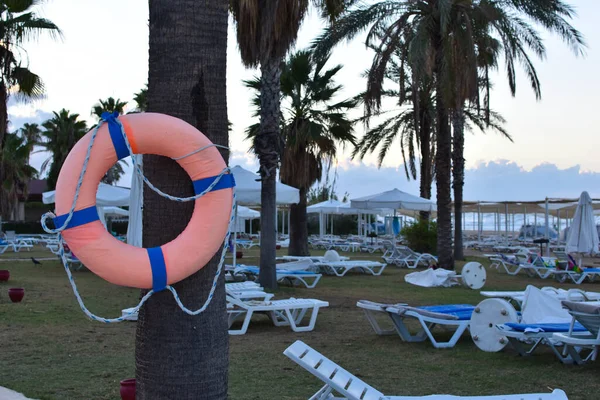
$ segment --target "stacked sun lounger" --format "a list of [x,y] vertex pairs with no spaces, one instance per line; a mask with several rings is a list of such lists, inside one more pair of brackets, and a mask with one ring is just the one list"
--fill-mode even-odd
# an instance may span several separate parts
[[[314,329],[320,308],[329,306],[328,302],[315,299],[301,299],[293,298],[273,300],[273,294],[265,293],[263,288],[252,282],[226,284],[227,311],[230,335],[242,335],[246,333],[253,316],[261,314],[266,314],[275,326],[288,326],[295,332],[306,332]],[[241,327],[233,327],[241,319]]]
[[384,245],[385,251],[382,257],[386,263],[408,268],[413,269],[419,266],[428,267],[437,262],[437,257],[427,253],[418,253],[406,246],[397,246],[390,242],[385,242]]
[[[276,278],[279,283],[295,286],[299,285],[308,288],[314,288],[322,277],[322,274],[315,272],[315,265],[309,260],[290,262],[276,265]],[[234,268],[233,273],[234,276],[243,276],[247,278],[255,279],[258,277],[260,269],[256,266],[239,265]]]

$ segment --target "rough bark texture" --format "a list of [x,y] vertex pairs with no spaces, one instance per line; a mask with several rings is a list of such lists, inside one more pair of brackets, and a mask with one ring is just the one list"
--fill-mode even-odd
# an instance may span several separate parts
[[465,163],[464,156],[464,113],[462,108],[454,111],[452,119],[453,129],[453,145],[452,158],[453,166],[452,170],[453,178],[454,208],[454,258],[457,260],[464,260],[463,243],[462,218],[463,189],[464,185],[464,167]]
[[290,205],[290,233],[289,238],[290,242],[288,251],[288,255],[303,256],[309,256],[310,254],[308,246],[308,229],[307,212],[306,189],[301,188],[299,193],[300,197],[300,203]]
[[[216,144],[228,145],[226,90],[226,61],[228,0],[149,0],[150,15],[148,111],[165,113],[180,118],[197,127]],[[213,300],[205,312],[195,317],[189,316],[179,309],[170,293],[166,291],[155,294],[140,311],[136,335],[136,396],[137,400],[188,399],[226,399],[228,379],[228,330],[224,293],[224,283],[221,277]],[[188,223],[194,206],[193,202],[180,203],[167,200],[147,188],[144,192],[144,228],[143,247],[158,246],[176,238]],[[144,171],[147,177],[163,191],[178,196],[193,196],[192,184],[188,175],[173,160],[156,156],[144,156]],[[219,259],[218,255],[198,272],[185,280],[174,285],[183,303],[190,309],[197,309],[203,304],[209,292]]]
[[276,260],[276,228],[275,224],[276,202],[276,173],[279,162],[279,157],[281,149],[280,140],[281,142],[279,121],[280,107],[280,59],[268,59],[261,62],[261,102],[260,131],[255,141],[255,148],[259,159],[262,182],[261,193],[261,223],[260,246],[260,262],[259,281],[262,286],[272,289],[277,287],[275,266]]
[[435,173],[436,177],[437,199],[437,248],[438,262],[441,267],[447,269],[454,269],[452,234],[451,209],[451,130],[450,130],[448,109],[444,97],[444,67],[442,41],[440,34],[434,41],[436,56],[435,64],[436,84],[436,113],[437,133]]
[[[6,87],[2,84],[0,84],[0,184],[5,181],[5,176],[2,158],[3,150],[6,138],[6,133],[8,129],[7,104],[8,96],[7,97]],[[11,219],[11,202],[4,190],[0,189],[0,219],[9,220]]]
[[[420,107],[419,113],[421,114],[419,119],[420,129],[420,151],[421,155],[420,172],[420,197],[430,199],[431,197],[432,174],[431,145],[431,123],[428,112],[425,107]],[[420,219],[426,221],[430,219],[430,212],[420,212]]]
[[4,148],[5,138],[6,134],[8,130],[8,122],[7,103],[8,99],[7,88],[2,84],[0,84],[0,155],[3,148]]

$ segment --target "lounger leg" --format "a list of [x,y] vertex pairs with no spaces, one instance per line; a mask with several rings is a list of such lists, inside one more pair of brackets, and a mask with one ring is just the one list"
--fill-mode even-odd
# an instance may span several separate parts
[[243,323],[241,328],[238,330],[229,330],[229,334],[232,335],[244,335],[247,331],[253,312],[248,310],[247,312],[246,310],[246,315]]
[[291,329],[295,332],[302,332],[313,331],[316,321],[318,315],[319,307],[313,307],[312,312],[308,326],[298,326],[293,318],[289,309],[284,310],[290,320],[290,325]]
[[283,326],[287,326],[291,323],[286,316],[284,312],[280,311],[271,311],[269,314],[274,325],[278,327]]
[[455,331],[451,338],[448,342],[438,342],[435,338],[432,333],[433,326],[429,326],[423,321],[419,318],[421,324],[425,333],[435,348],[449,348],[454,347],[457,342],[468,327],[468,323],[463,324],[457,326]]
[[318,391],[312,396],[308,399],[311,400],[326,400],[330,398],[331,398],[331,394],[333,390],[330,386],[326,384]]
[[312,288],[316,287],[317,284],[320,280],[322,276],[320,275],[318,275],[313,278],[314,280],[311,285],[307,285],[307,288]]
[[538,346],[543,342],[543,339],[536,339],[533,345],[528,349],[525,348],[522,341],[516,338],[510,337],[508,337],[509,342],[512,347],[517,351],[519,355],[524,357],[529,356],[533,353]]
[[371,310],[363,309],[367,319],[377,335],[392,335],[397,333],[396,329],[395,328],[387,329],[383,329],[379,324],[375,317],[375,312]]
[[572,364],[575,362],[574,360],[568,352],[567,346],[563,346],[565,347],[564,352],[559,349],[557,345],[551,341],[549,340],[548,340],[544,342],[549,346],[560,361],[564,364]]
[[390,314],[390,315],[398,333],[403,341],[410,342],[419,342],[426,341],[427,337],[426,333],[422,330],[415,335],[412,335],[406,325],[404,324],[403,317],[396,314]]

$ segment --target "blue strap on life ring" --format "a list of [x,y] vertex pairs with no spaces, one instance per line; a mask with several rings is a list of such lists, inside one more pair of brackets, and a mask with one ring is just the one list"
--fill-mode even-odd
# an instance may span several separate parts
[[195,194],[199,194],[203,192],[210,187],[211,184],[220,177],[220,180],[212,187],[211,191],[233,188],[235,186],[235,182],[233,174],[224,174],[224,175],[209,177],[193,181],[193,183]]
[[[98,212],[95,205],[90,207],[76,211],[74,211],[68,225],[63,229],[69,229],[99,220]],[[56,217],[52,219],[56,227],[62,227],[65,223],[70,214],[64,214]]]
[[111,140],[113,144],[118,160],[120,160],[130,155],[128,148],[125,142],[124,136],[121,130],[121,126],[117,119],[119,115],[118,111],[112,112],[114,113],[106,112],[102,113],[101,117],[108,125],[109,132]]
[[155,292],[161,291],[165,289],[167,285],[167,280],[166,265],[161,247],[156,247],[152,248],[146,248],[151,266],[153,286],[152,290]]

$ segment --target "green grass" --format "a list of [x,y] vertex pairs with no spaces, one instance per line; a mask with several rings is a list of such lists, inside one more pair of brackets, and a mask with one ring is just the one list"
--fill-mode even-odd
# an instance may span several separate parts
[[[293,296],[324,299],[331,304],[320,313],[315,332],[293,333],[287,328],[276,328],[264,317],[256,317],[246,335],[231,337],[229,393],[231,400],[270,399],[308,399],[322,383],[281,354],[288,345],[300,339],[385,393],[392,395],[424,395],[434,393],[450,393],[460,395],[477,395],[528,392],[546,392],[553,388],[563,388],[571,399],[596,399],[600,389],[600,362],[579,366],[562,365],[547,348],[531,358],[522,358],[509,348],[497,353],[485,353],[477,349],[466,334],[454,349],[435,349],[428,343],[403,343],[398,336],[380,337],[374,334],[361,312],[355,305],[359,299],[388,302],[406,302],[417,305],[444,303],[477,303],[483,299],[478,292],[459,287],[442,289],[425,289],[406,284],[402,278],[408,271],[391,266],[379,277],[352,274],[341,278],[325,276],[313,290],[281,287],[276,298]],[[72,293],[63,269],[57,261],[44,261],[42,266],[34,267],[31,262],[5,261],[11,257],[48,257],[48,253],[36,249],[32,252],[6,253],[0,257],[0,269],[10,269],[12,280],[0,286],[0,384],[37,399],[118,399],[119,380],[134,376],[134,347],[135,323],[106,325],[86,320]],[[110,285],[89,272],[76,272],[75,276],[86,305],[97,314],[110,317],[119,315],[121,309],[138,303],[139,291]],[[523,290],[527,284],[551,285],[555,282],[511,276],[488,270],[487,290]],[[11,304],[6,293],[9,287],[24,287],[26,292],[23,303]],[[252,249],[239,262],[257,264],[258,249]],[[377,259],[380,255],[349,254],[354,257]],[[580,288],[599,291],[598,285],[588,284]]]

